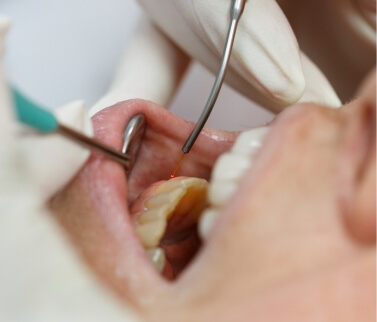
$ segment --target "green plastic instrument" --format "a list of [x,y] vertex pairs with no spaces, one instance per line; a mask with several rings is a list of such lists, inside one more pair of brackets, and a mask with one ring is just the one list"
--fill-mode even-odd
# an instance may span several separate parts
[[28,125],[41,132],[47,133],[57,131],[59,124],[56,119],[54,115],[49,111],[40,107],[30,100],[16,89],[12,89],[13,100],[18,120],[24,124]]
[[77,143],[86,147],[95,149],[105,154],[109,157],[125,166],[127,169],[130,165],[131,158],[127,155],[93,138],[87,136],[79,132],[59,123],[53,113],[37,105],[20,92],[20,91],[12,87],[11,91],[12,95],[17,118],[21,122],[43,133],[57,133],[61,134]]

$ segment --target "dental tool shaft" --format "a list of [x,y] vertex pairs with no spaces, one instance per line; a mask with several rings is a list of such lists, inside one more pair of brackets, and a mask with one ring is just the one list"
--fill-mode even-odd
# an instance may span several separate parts
[[91,149],[94,149],[101,152],[110,158],[120,163],[128,169],[130,166],[131,160],[130,156],[119,151],[93,138],[87,136],[77,131],[63,125],[59,123],[58,127],[57,132],[65,136],[70,139],[72,139],[78,143],[82,145]]
[[17,89],[13,88],[11,92],[13,97],[14,104],[16,115],[19,121],[45,134],[57,132],[74,141],[86,147],[100,151],[109,157],[125,166],[126,170],[130,169],[131,163],[131,158],[128,154],[120,152],[113,148],[81,133],[59,123],[54,114],[50,111],[39,106],[24,95]]
[[175,177],[178,170],[183,160],[185,155],[187,154],[183,153],[180,158],[174,170],[171,174],[170,177],[173,178]]
[[218,96],[225,76],[226,70],[230,56],[233,45],[237,27],[240,18],[244,9],[245,4],[246,0],[232,0],[230,12],[230,22],[220,65],[216,78],[208,99],[204,108],[194,128],[182,148],[182,152],[186,154],[190,151],[200,133],[206,122],[213,108]]

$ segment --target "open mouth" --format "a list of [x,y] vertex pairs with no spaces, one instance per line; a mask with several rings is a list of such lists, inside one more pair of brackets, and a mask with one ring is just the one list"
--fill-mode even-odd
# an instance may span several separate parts
[[[181,147],[192,128],[192,123],[183,120],[150,102],[132,100],[115,105],[102,111],[93,117],[95,136],[102,141],[119,149],[122,144],[122,134],[127,123],[135,114],[144,114],[146,118],[146,129],[136,162],[128,175],[121,166],[99,154],[94,153],[70,186],[55,197],[51,204],[53,211],[85,258],[100,276],[123,296],[129,300],[147,291],[153,283],[166,284],[165,280],[175,280],[189,264],[203,243],[198,235],[198,220],[207,203],[208,180],[213,166],[219,155],[229,150],[238,134],[208,129],[204,130],[191,152],[186,157],[177,174],[177,178],[168,180],[181,154]],[[149,296],[138,296],[145,299]]]
[[[356,250],[339,218],[340,209],[347,206],[346,194],[354,185],[370,146],[370,133],[375,134],[375,124],[365,117],[368,106],[340,114],[320,108],[310,111],[303,105],[281,114],[264,141],[267,128],[259,128],[239,134],[206,129],[182,164],[175,179],[168,180],[181,155],[180,148],[194,125],[179,118],[150,102],[134,100],[114,105],[93,117],[95,135],[102,141],[119,149],[122,145],[122,134],[127,123],[135,114],[145,114],[147,126],[139,153],[131,172],[127,174],[122,166],[94,152],[75,179],[51,201],[51,207],[55,216],[67,232],[75,246],[98,276],[127,303],[137,309],[164,317],[169,310],[170,321],[181,321],[182,307],[192,315],[216,310],[216,316],[229,321],[242,305],[249,312],[260,309],[262,300],[267,311],[280,301],[282,294],[290,294],[290,303],[297,303],[297,293],[291,291],[291,283],[306,290],[325,287],[328,282],[309,284],[301,278],[322,269],[343,266],[346,260],[352,263]],[[291,281],[282,288],[288,293],[282,293],[277,289],[270,301],[264,301],[263,286],[272,289],[286,280]],[[222,314],[230,298],[235,300],[226,317]],[[252,299],[256,304],[251,308],[250,294],[260,294]],[[253,155],[257,152],[263,139],[263,148],[254,160]],[[252,171],[243,174],[253,161]]]

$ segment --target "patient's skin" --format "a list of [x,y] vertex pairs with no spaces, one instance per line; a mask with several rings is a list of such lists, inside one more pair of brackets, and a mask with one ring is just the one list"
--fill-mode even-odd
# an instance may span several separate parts
[[[191,128],[190,124],[148,102],[136,101],[120,103],[94,117],[96,135],[103,140],[119,147],[121,143],[121,132],[130,116],[140,112],[147,114],[148,129],[136,164],[128,180],[120,166],[95,153],[74,181],[52,201],[52,207],[56,216],[94,271],[127,303],[131,305],[147,319],[153,321],[321,321],[375,321],[375,244],[376,240],[375,133],[375,75],[373,74],[361,90],[359,98],[337,111],[310,104],[290,107],[276,119],[252,168],[244,177],[236,194],[222,213],[209,239],[193,262],[175,282],[166,282],[151,267],[133,231],[126,200],[130,203],[151,183],[168,177],[179,157],[179,150]],[[212,166],[218,155],[228,149],[235,138],[235,134],[206,130],[182,165],[180,174],[208,178]]]

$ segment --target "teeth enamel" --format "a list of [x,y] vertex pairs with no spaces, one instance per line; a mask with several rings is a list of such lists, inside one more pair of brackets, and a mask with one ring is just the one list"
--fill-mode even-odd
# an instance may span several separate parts
[[158,208],[149,209],[138,216],[136,220],[139,224],[143,224],[151,222],[158,220],[167,220],[167,216],[168,216],[170,212],[172,212],[173,208],[170,204],[166,204],[166,205],[159,206]]
[[205,240],[212,228],[222,207],[226,204],[236,191],[240,180],[244,174],[252,165],[254,156],[258,151],[262,145],[263,140],[270,128],[265,126],[249,130],[240,134],[230,152],[222,155],[215,164],[208,191],[208,200],[211,207],[203,213],[199,220],[199,234],[202,239]]
[[138,236],[142,244],[145,248],[152,248],[157,246],[164,233],[166,229],[167,223],[165,220],[154,220],[156,221],[149,222],[142,224],[136,226],[135,229],[136,233]]
[[214,209],[206,209],[203,213],[201,217],[199,222],[198,229],[199,235],[202,240],[206,240],[208,236],[214,225],[214,223],[218,214],[218,210]]
[[153,248],[151,249],[147,249],[146,252],[147,255],[151,261],[155,269],[160,273],[162,272],[165,266],[165,260],[166,260],[164,252],[161,248]]
[[156,188],[156,192],[159,193],[175,190],[177,188],[185,188],[196,187],[205,186],[208,184],[205,180],[197,178],[189,177],[179,177],[167,181],[160,185],[160,186]]
[[221,156],[216,163],[213,171],[209,189],[209,202],[211,206],[219,208],[226,204],[237,188],[240,179],[251,165],[253,157],[260,148],[263,140],[269,129],[268,127],[260,127],[241,133],[238,137],[230,152]]
[[208,199],[211,206],[216,207],[221,207],[227,203],[232,195],[234,194],[237,188],[237,181],[233,181],[220,180],[212,182],[211,183],[209,187]]
[[251,163],[250,158],[243,155],[232,154],[230,153],[225,153],[217,160],[216,165],[212,173],[212,181],[221,180],[238,180],[242,175],[249,167]]
[[179,188],[176,189],[176,190],[164,192],[153,196],[149,199],[145,201],[144,205],[149,209],[155,208],[160,206],[164,206],[167,204],[175,203],[186,193],[185,189]]
[[143,205],[145,210],[136,215],[135,224],[135,231],[143,246],[148,249],[157,247],[166,230],[167,222],[172,215],[177,216],[184,216],[188,213],[194,224],[202,211],[207,205],[206,197],[208,184],[207,180],[196,178],[184,178],[182,177],[167,181],[163,183],[154,190],[155,195],[144,201]]
[[266,134],[268,133],[269,127],[265,126],[265,127],[254,128],[254,129],[241,133],[237,139],[231,150],[233,153],[245,155],[249,156],[252,155],[258,151],[262,144],[262,142]]

